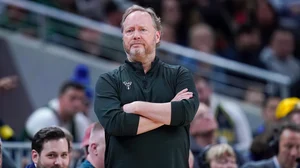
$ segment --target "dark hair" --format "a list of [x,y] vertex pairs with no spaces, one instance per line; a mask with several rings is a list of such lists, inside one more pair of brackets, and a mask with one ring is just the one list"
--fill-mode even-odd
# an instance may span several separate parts
[[66,140],[68,143],[68,149],[70,152],[70,143],[67,139],[65,133],[59,128],[54,126],[52,127],[46,127],[38,131],[34,136],[32,140],[32,150],[34,150],[38,153],[40,154],[43,149],[43,145],[44,143],[49,141],[52,140],[66,139]]
[[236,34],[236,37],[240,36],[242,34],[250,34],[256,31],[258,31],[258,28],[255,26],[249,23],[248,23],[241,25],[237,30],[235,36]]
[[85,89],[85,87],[79,83],[78,82],[68,81],[64,83],[61,87],[59,93],[61,95],[65,93],[67,89],[71,88],[75,88],[73,89],[84,91]]

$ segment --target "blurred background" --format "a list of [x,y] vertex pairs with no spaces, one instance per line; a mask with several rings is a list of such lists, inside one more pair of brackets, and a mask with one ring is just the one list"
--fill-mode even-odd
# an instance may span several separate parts
[[[251,160],[251,146],[255,137],[263,132],[266,123],[273,123],[280,119],[274,116],[278,103],[285,98],[294,97],[300,97],[300,31],[300,0],[295,0],[0,0],[0,137],[9,156],[16,164],[21,165],[30,159],[30,142],[23,132],[30,132],[30,119],[35,111],[47,105],[52,100],[59,97],[61,87],[68,81],[78,82],[84,86],[86,98],[82,108],[76,112],[82,113],[85,119],[91,123],[97,120],[92,108],[95,84],[100,74],[114,69],[124,62],[126,56],[123,50],[120,27],[122,15],[126,9],[133,4],[153,8],[161,19],[163,27],[162,45],[157,49],[157,56],[162,60],[171,64],[180,64],[191,70],[195,77],[195,81],[201,102],[206,105],[201,110],[213,114],[212,127],[206,128],[210,124],[196,126],[194,131],[198,133],[209,130],[217,131],[218,141],[227,142],[239,151],[246,160]],[[80,136],[74,143],[74,149],[78,150],[75,158],[80,158],[82,154],[80,143],[85,139]],[[87,125],[82,125],[76,125],[86,130]]]

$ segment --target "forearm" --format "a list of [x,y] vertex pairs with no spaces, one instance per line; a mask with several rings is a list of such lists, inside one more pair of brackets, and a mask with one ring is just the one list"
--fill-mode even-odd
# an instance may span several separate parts
[[148,132],[162,126],[164,124],[156,122],[155,122],[151,120],[144,117],[140,116],[138,128],[137,133],[137,135],[147,132]]
[[154,122],[161,123],[166,125],[170,125],[171,121],[171,103],[154,103],[144,102],[138,101],[136,105],[135,114],[142,116],[151,120]]

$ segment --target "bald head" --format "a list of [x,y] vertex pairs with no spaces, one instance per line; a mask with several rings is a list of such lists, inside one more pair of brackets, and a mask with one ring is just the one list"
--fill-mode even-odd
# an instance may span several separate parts
[[89,141],[89,153],[87,157],[87,160],[95,167],[100,168],[104,168],[104,155],[106,146],[105,141],[105,133],[103,128],[98,121],[97,123],[95,123],[91,131]]
[[95,123],[91,131],[89,140],[90,144],[93,143],[97,143],[95,142],[99,143],[101,140],[101,142],[106,140],[104,140],[105,138],[104,130],[103,128],[99,122],[98,122],[96,123]]

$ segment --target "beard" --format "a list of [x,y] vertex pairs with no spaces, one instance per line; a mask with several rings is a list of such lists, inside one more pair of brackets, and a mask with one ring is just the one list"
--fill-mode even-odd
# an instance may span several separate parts
[[[142,41],[135,41],[131,43],[127,44],[124,43],[124,40],[123,42],[123,46],[124,48],[126,53],[135,61],[143,60],[144,57],[146,57],[154,52],[156,45],[155,37],[154,36],[152,44],[148,45],[146,42]],[[133,46],[134,43],[139,43],[140,46],[136,48],[134,47]]]

